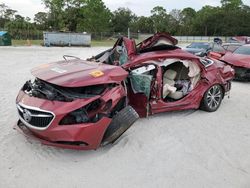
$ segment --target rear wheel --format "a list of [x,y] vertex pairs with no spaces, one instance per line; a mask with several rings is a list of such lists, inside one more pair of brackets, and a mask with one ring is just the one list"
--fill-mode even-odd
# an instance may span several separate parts
[[119,112],[113,117],[112,121],[106,131],[103,138],[102,143],[103,146],[113,143],[128,129],[129,129],[136,120],[139,119],[139,115],[137,113],[131,106],[127,106]]
[[204,94],[200,108],[205,111],[212,112],[216,111],[219,107],[222,101],[223,97],[223,91],[221,86],[217,84],[210,87],[206,93]]

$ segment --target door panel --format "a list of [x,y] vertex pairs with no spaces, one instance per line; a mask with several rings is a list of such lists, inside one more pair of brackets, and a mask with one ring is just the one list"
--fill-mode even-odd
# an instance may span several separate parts
[[155,72],[156,68],[155,65],[145,65],[131,71],[128,80],[128,93],[129,103],[137,112],[140,116],[141,117],[147,117],[149,112],[149,102],[151,95],[151,90]]

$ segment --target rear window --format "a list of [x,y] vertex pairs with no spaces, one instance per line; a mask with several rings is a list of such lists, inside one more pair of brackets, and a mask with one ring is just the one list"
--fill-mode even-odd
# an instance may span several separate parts
[[234,51],[234,54],[250,55],[250,46],[242,46],[240,47]]

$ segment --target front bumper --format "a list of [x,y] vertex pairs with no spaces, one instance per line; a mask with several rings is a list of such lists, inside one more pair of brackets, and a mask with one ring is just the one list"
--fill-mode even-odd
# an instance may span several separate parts
[[[15,128],[25,135],[33,138],[47,145],[71,149],[88,150],[97,149],[101,144],[105,133],[112,120],[112,119],[105,115],[105,108],[109,101],[112,101],[108,111],[111,111],[126,94],[122,84],[109,90],[102,95],[84,99],[77,99],[71,102],[53,101],[30,96],[21,90],[16,99],[17,109],[19,117],[19,120],[16,125]],[[103,114],[103,117],[97,120],[84,123],[65,125],[61,125],[60,121],[68,114],[91,103],[99,98],[103,103],[103,107],[100,108],[100,111],[93,112]]]
[[76,126],[69,127],[71,126],[61,126],[58,128],[53,130],[47,131],[48,130],[42,131],[32,130],[19,120],[14,127],[14,129],[18,131],[27,137],[38,141],[46,145],[64,148],[68,149],[87,150],[93,150],[98,148],[101,144],[103,137],[104,133],[111,121],[111,119],[104,117],[98,122],[94,124],[91,123],[89,124],[84,125],[84,127],[76,125]]

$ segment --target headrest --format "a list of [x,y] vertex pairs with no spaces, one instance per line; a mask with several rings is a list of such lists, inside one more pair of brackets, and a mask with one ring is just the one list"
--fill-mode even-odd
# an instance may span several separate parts
[[169,80],[174,80],[176,77],[177,76],[177,72],[171,69],[168,69],[164,74],[164,78],[171,79]]

